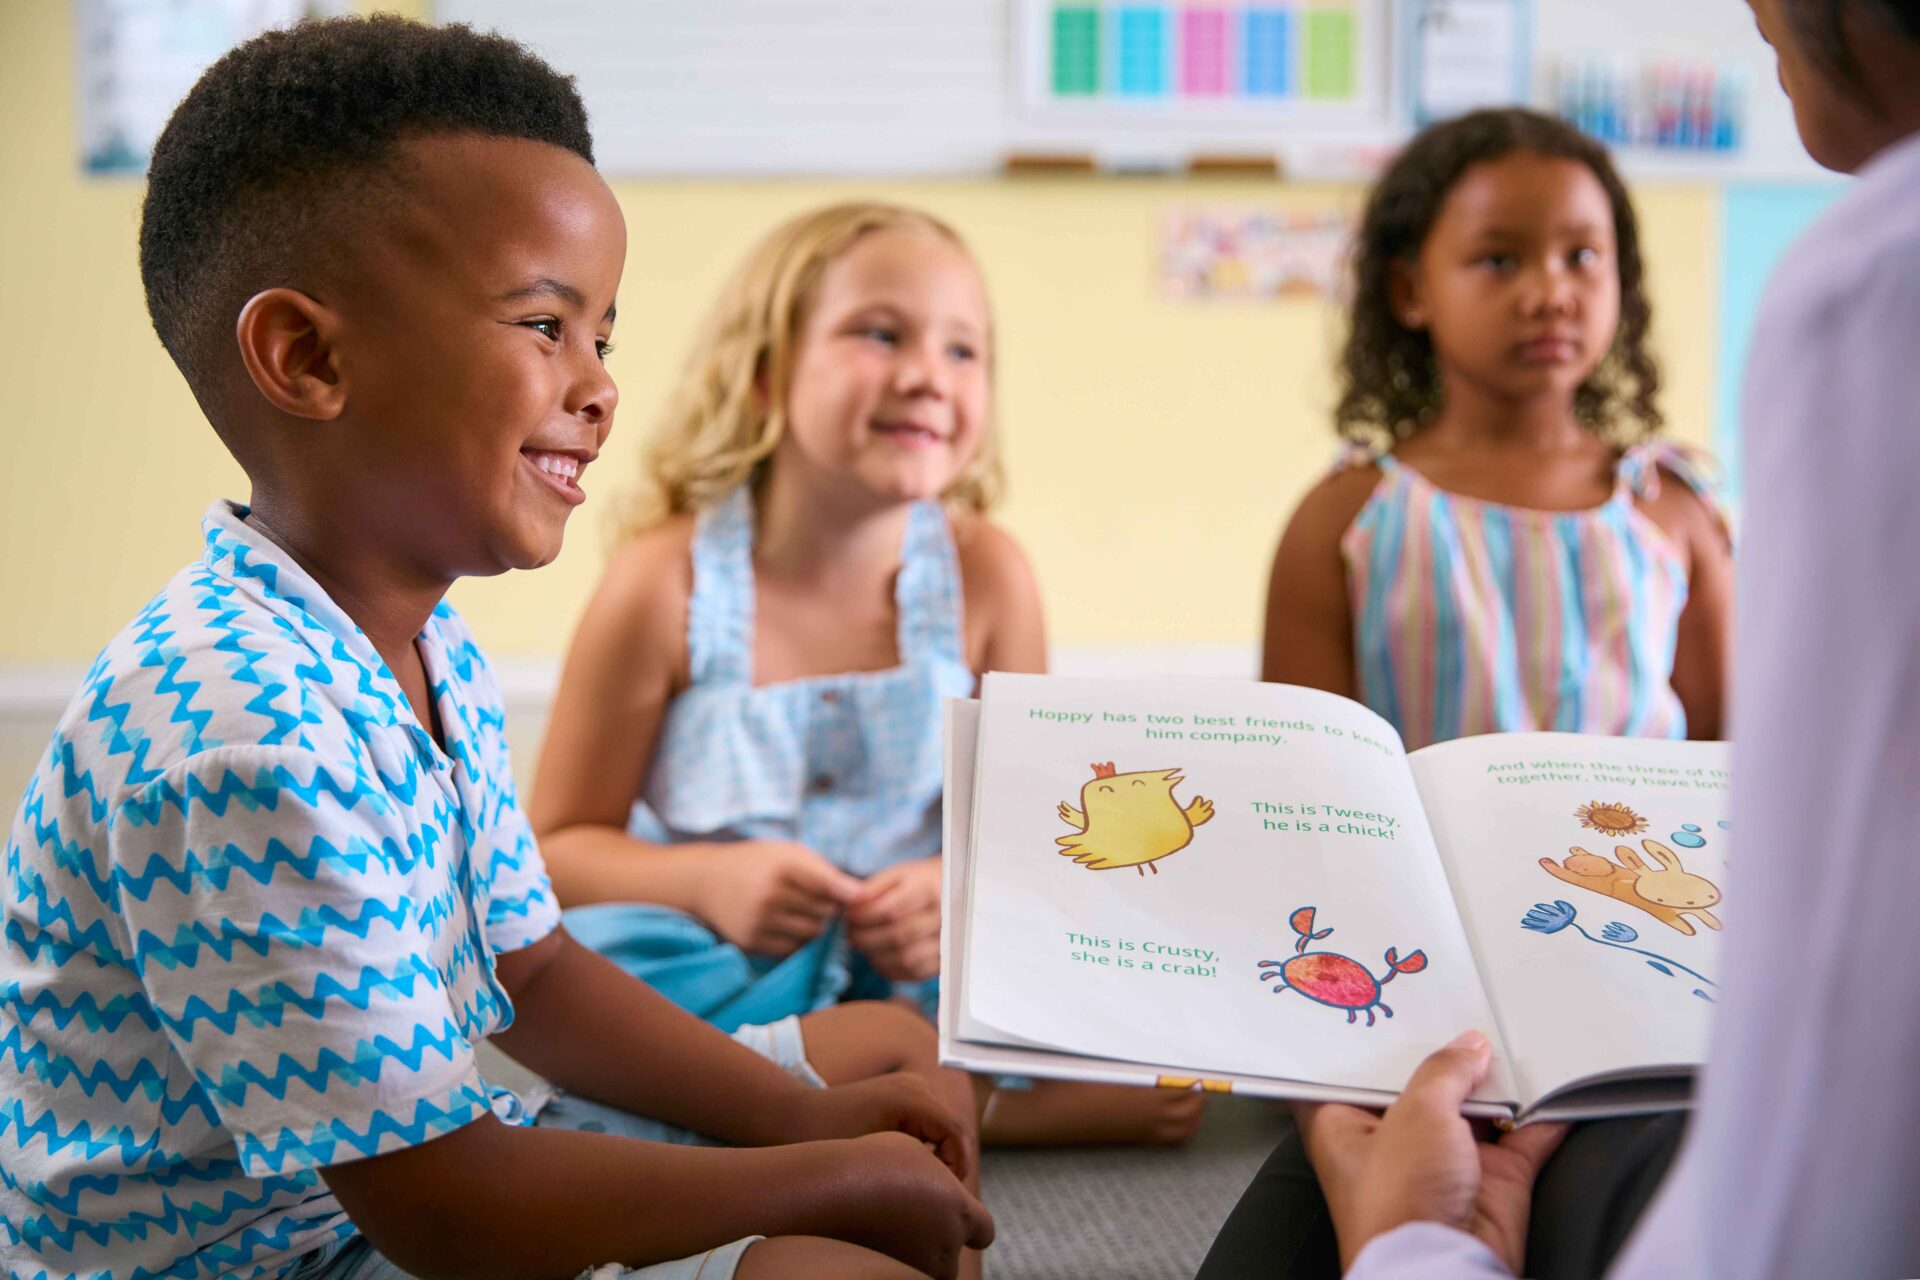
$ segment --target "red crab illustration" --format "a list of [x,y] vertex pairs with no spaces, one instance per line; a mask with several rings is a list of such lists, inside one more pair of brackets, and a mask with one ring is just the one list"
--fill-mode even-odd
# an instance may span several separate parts
[[1427,967],[1427,958],[1419,949],[1399,958],[1396,948],[1388,948],[1384,957],[1389,972],[1377,981],[1362,964],[1334,952],[1306,952],[1307,943],[1330,936],[1332,928],[1313,931],[1315,908],[1307,905],[1292,912],[1289,923],[1298,936],[1295,956],[1285,961],[1261,960],[1259,976],[1264,982],[1278,978],[1280,983],[1271,989],[1277,994],[1291,989],[1318,1003],[1344,1010],[1351,1025],[1359,1012],[1366,1012],[1368,1027],[1375,1024],[1375,1007],[1390,1018],[1394,1011],[1380,1000],[1381,988],[1398,974],[1420,972]]

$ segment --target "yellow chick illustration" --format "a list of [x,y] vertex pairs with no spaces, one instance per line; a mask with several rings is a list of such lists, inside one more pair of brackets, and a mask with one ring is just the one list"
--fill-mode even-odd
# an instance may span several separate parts
[[1094,778],[1082,786],[1079,808],[1062,801],[1057,815],[1078,833],[1057,838],[1061,854],[1094,871],[1132,866],[1143,876],[1149,868],[1157,875],[1156,861],[1188,846],[1194,830],[1214,816],[1212,802],[1198,795],[1183,809],[1172,796],[1173,787],[1184,779],[1178,768],[1118,774],[1112,762],[1092,764]]

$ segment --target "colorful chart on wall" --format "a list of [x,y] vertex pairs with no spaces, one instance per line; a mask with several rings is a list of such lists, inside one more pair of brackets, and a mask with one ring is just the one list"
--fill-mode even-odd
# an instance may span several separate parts
[[1026,106],[1035,117],[1191,121],[1196,119],[1262,121],[1322,118],[1353,119],[1385,114],[1388,102],[1389,6],[1380,0],[1021,0],[1019,28]]

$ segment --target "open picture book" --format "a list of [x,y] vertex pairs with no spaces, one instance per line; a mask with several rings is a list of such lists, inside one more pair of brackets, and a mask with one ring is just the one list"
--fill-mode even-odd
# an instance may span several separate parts
[[1739,906],[1721,901],[1728,845],[1726,744],[1531,732],[1461,739],[1407,754],[1389,723],[1358,703],[1313,689],[1239,681],[990,675],[978,700],[948,704],[941,1060],[976,1072],[1173,1086],[1385,1106],[1425,1056],[1470,1027],[1494,1042],[1493,1069],[1468,1111],[1519,1120],[1590,1118],[1684,1107],[1705,1049],[1717,990],[1720,928]]

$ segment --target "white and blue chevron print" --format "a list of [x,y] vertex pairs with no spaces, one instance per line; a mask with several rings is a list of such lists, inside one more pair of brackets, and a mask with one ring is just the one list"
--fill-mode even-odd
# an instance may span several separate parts
[[473,1121],[490,1108],[473,1046],[511,1017],[492,960],[555,929],[559,913],[511,782],[498,687],[463,624],[442,605],[419,639],[448,750],[421,728],[381,659],[352,621],[282,552],[243,522],[244,510],[221,502],[206,517],[204,558],[175,577],[97,659],[57,729],[10,830],[0,908],[0,1253],[13,1277],[278,1276],[300,1254],[354,1231],[318,1176],[321,1167],[416,1144]]

